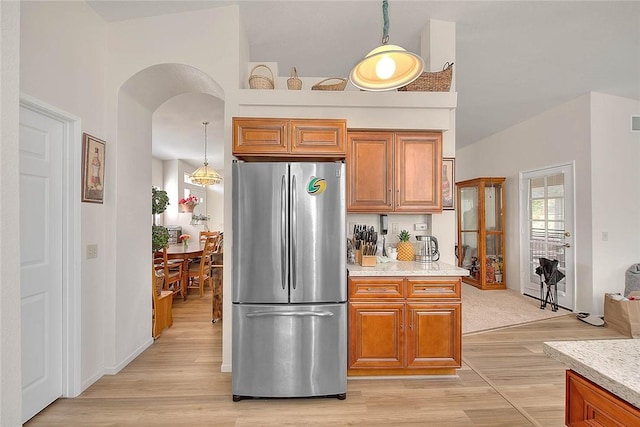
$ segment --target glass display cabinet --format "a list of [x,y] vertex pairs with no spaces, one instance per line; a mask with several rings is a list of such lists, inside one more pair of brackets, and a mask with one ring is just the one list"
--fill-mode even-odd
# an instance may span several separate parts
[[505,276],[504,193],[505,177],[482,177],[456,183],[457,190],[458,258],[458,265],[470,271],[469,276],[461,278],[463,281],[483,290],[492,289],[506,289]]

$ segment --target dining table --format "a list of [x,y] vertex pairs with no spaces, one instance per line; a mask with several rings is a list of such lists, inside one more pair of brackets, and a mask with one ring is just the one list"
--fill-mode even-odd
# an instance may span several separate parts
[[183,264],[182,273],[181,286],[184,293],[182,298],[186,299],[187,295],[189,271],[189,261],[192,260],[198,259],[202,256],[204,248],[204,242],[197,241],[186,245],[182,243],[170,245],[167,248],[167,258],[171,260],[172,259],[182,260]]

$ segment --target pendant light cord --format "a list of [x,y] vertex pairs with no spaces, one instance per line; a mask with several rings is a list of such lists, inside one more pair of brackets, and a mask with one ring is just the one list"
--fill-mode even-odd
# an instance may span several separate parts
[[388,43],[389,37],[389,27],[388,6],[388,2],[387,0],[383,0],[382,11],[383,9],[383,22],[384,20],[383,31],[382,44],[385,45]]
[[207,156],[207,125],[210,123],[205,121],[204,123],[203,121],[204,129],[204,136],[205,136],[204,140],[205,144],[204,151],[204,165],[206,166],[208,165]]

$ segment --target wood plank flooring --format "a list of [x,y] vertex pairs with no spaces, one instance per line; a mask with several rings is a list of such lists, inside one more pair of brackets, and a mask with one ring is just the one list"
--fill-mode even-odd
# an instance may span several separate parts
[[245,400],[233,403],[231,397],[231,373],[221,373],[221,323],[211,324],[211,298],[209,290],[203,299],[191,295],[187,301],[174,300],[174,324],[146,351],[116,375],[103,377],[75,399],[59,399],[28,422],[27,426],[288,426],[412,426],[538,426],[551,427],[564,425],[564,366],[542,354],[542,342],[556,340],[624,338],[615,331],[588,325],[569,315],[519,326],[463,336],[463,366],[456,377],[401,379],[349,379],[347,399],[342,401],[333,398]]

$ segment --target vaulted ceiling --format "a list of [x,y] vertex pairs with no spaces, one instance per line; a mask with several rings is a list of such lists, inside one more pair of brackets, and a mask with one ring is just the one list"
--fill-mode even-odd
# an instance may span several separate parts
[[[463,147],[592,90],[640,100],[640,1],[399,1],[391,0],[389,4],[390,42],[420,53],[420,33],[429,19],[456,22],[456,49],[455,68],[458,99],[456,114],[457,148]],[[351,68],[364,54],[379,44],[382,33],[382,1],[151,1],[92,1],[88,3],[106,20],[111,21],[238,4],[251,50],[251,61],[277,62],[282,76],[295,66],[301,76],[347,77]],[[189,127],[193,139],[182,158],[201,160],[203,141],[200,115],[193,109],[184,109],[184,102],[168,103],[158,115],[172,119],[171,134],[175,135],[182,125]],[[170,131],[154,126],[154,155],[161,157],[173,155],[166,147],[176,140],[164,137]],[[202,108],[214,110],[221,107],[214,99],[201,96]]]

